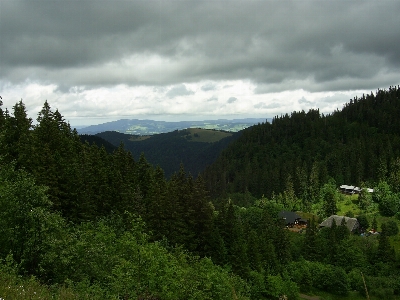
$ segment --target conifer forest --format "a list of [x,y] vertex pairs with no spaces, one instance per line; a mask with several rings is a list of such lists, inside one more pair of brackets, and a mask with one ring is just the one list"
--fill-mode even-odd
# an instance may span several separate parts
[[[212,164],[204,165],[200,174],[189,174],[183,164],[172,176],[166,176],[161,168],[148,163],[145,153],[132,155],[122,144],[111,153],[103,147],[84,141],[59,112],[46,101],[35,122],[29,117],[22,99],[11,108],[0,107],[0,299],[246,299],[301,299],[306,295],[327,299],[400,299],[400,87],[392,87],[356,97],[334,112],[325,115],[315,109],[277,116],[270,122],[261,123],[242,130],[240,136],[227,145]],[[287,223],[279,215],[281,211],[296,212],[307,225],[302,227]],[[339,189],[342,184],[360,187],[360,193],[345,196]],[[331,227],[319,227],[331,215],[343,216],[340,222],[332,221]],[[359,226],[354,230],[350,230],[344,217],[357,219]]]

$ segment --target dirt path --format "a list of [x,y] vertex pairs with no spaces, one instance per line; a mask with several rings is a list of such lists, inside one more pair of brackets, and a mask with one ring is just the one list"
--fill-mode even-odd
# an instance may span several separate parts
[[303,294],[299,294],[299,295],[301,299],[314,300],[320,300],[320,297],[318,296],[310,296]]

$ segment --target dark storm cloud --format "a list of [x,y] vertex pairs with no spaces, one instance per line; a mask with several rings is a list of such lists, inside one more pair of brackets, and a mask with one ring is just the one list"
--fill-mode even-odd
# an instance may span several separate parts
[[[59,85],[112,85],[117,83],[156,85],[175,84],[205,80],[250,80],[257,84],[256,93],[274,92],[300,88],[310,91],[343,90],[367,88],[374,89],[398,83],[400,68],[400,17],[400,1],[361,1],[152,1],[41,1],[1,0],[0,8],[0,79],[17,83],[28,79],[55,83]],[[211,83],[201,86],[204,92],[215,87]]]

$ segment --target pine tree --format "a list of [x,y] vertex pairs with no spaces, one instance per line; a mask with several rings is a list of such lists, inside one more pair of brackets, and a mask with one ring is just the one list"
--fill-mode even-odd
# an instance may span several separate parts
[[7,157],[9,161],[17,161],[17,168],[23,167],[30,171],[30,157],[32,152],[30,139],[32,126],[32,120],[28,118],[25,106],[21,99],[21,101],[15,104],[13,108],[13,115],[11,116],[3,117],[3,132],[1,144],[1,152]]
[[276,217],[279,210],[275,210],[270,206],[268,204],[267,199],[262,211],[262,216],[259,229],[259,241],[260,245],[261,261],[262,269],[269,274],[277,274],[280,270],[280,264],[277,257],[275,246],[275,239]]
[[350,234],[350,232],[347,226],[346,225],[346,221],[344,216],[341,221],[341,222],[340,226],[337,227],[336,232],[336,237],[338,242],[340,243],[348,238]]
[[[122,214],[126,211],[139,215],[145,215],[147,210],[147,204],[145,198],[149,189],[153,183],[153,169],[147,162],[143,154],[142,153],[140,164],[136,163],[130,152],[126,151],[122,142],[119,147],[113,153],[111,157],[111,168],[109,177],[112,184],[113,203],[112,204],[113,210],[115,210]],[[106,157],[105,149],[102,151]]]
[[358,205],[361,210],[364,211],[368,210],[368,209],[372,202],[372,197],[371,195],[366,188],[364,183],[362,183],[361,186],[361,191],[358,196]]
[[311,172],[309,178],[308,192],[307,193],[310,197],[312,201],[312,203],[315,203],[318,197],[319,185],[319,172],[318,163],[315,161],[312,166]]
[[169,219],[168,224],[168,238],[172,244],[185,245],[193,239],[193,233],[189,231],[188,220],[189,211],[188,206],[188,198],[191,197],[193,190],[188,184],[186,174],[183,165],[181,165],[179,172],[174,174],[168,182],[168,199],[169,207],[168,211],[170,212],[168,219]]
[[209,198],[208,193],[205,188],[205,183],[202,177],[198,176],[194,183],[193,188],[193,192],[189,200],[190,201],[189,205],[191,209],[189,211],[189,219],[191,220],[191,224],[192,228],[190,230],[194,233],[193,244],[193,251],[199,255],[202,256],[206,255],[207,252],[210,247],[210,239],[212,235],[213,222],[214,216],[214,209],[210,202]]
[[392,188],[393,191],[397,193],[400,193],[400,157],[399,157],[395,159],[394,159],[390,167],[389,183]]
[[232,267],[233,272],[241,276],[247,277],[249,271],[248,260],[246,250],[245,240],[244,240],[242,223],[238,218],[235,212],[235,208],[230,201],[225,208],[223,224],[224,224],[224,229],[223,233],[224,243],[226,247],[227,251],[227,256],[228,262]]
[[165,179],[164,171],[158,166],[157,166],[154,173],[153,181],[148,191],[145,201],[147,208],[146,212],[143,217],[146,222],[150,231],[152,231],[152,238],[155,240],[160,240],[164,237],[168,237],[169,235],[168,226],[169,228],[168,222],[170,222],[170,217],[172,214],[170,204],[168,201],[168,190],[167,183]]
[[248,235],[247,250],[247,254],[249,261],[249,265],[251,269],[260,272],[261,270],[261,261],[262,259],[260,247],[260,243],[259,239],[255,230],[251,230],[249,236]]
[[374,215],[372,222],[372,223],[371,225],[373,230],[377,231],[378,227],[376,216]]
[[386,263],[393,263],[395,260],[395,253],[394,249],[390,244],[389,238],[386,231],[384,226],[383,226],[381,234],[379,236],[378,245],[377,256],[377,260]]
[[337,227],[338,227],[334,218],[333,217],[331,227],[327,230],[329,230],[328,240],[327,241],[329,249],[328,260],[328,262],[334,265],[336,261],[338,252],[338,246]]
[[306,228],[305,237],[303,245],[303,253],[304,257],[308,260],[312,260],[313,261],[318,259],[319,255],[317,240],[317,234],[318,230],[317,227],[317,223],[314,217],[310,220],[308,220],[308,223]]
[[332,215],[335,215],[338,210],[337,205],[337,201],[340,195],[336,189],[336,186],[333,180],[328,183],[323,185],[323,186],[320,191],[321,196],[320,196],[323,203],[323,210],[324,216],[328,217]]

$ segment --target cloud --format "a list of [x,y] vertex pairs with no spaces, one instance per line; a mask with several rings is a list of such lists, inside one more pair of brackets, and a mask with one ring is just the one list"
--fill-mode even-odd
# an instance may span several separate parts
[[302,98],[298,100],[298,103],[301,104],[306,104],[311,105],[312,103],[313,102],[309,101],[303,96]]
[[281,105],[280,104],[275,102],[268,104],[261,102],[260,102],[256,104],[255,103],[254,108],[259,109],[272,109],[279,108]]
[[208,102],[218,101],[218,97],[214,96],[210,97],[212,98],[207,99]]
[[209,83],[207,83],[201,87],[201,90],[206,91],[211,91],[216,89],[216,87],[215,83],[207,82]]
[[236,102],[238,99],[234,97],[230,97],[227,101],[227,103],[231,104],[232,103]]
[[185,85],[184,84],[180,84],[182,85],[175,86],[169,90],[166,94],[166,96],[170,98],[174,98],[178,96],[183,96],[192,95],[195,93],[192,91],[187,89]]
[[[257,1],[118,1],[105,0],[100,4],[95,1],[42,1],[16,0],[0,2],[0,93],[6,91],[20,99],[23,95],[28,102],[37,95],[26,92],[25,86],[36,84],[44,90],[49,86],[55,86],[54,99],[72,112],[72,103],[80,103],[83,93],[74,90],[113,92],[110,98],[122,97],[118,87],[125,86],[131,91],[147,89],[135,105],[159,112],[174,105],[170,100],[183,95],[197,108],[212,103],[211,98],[225,99],[232,95],[237,97],[234,114],[260,103],[269,103],[275,99],[280,99],[281,109],[294,109],[311,103],[297,101],[303,97],[315,105],[330,109],[339,102],[324,98],[328,95],[342,95],[347,92],[373,91],[377,89],[399,84],[400,72],[400,17],[400,2],[367,0],[359,1],[319,1],[315,0]],[[131,97],[124,93],[120,105],[130,106]],[[109,115],[110,108],[101,111],[94,109],[95,114]],[[157,101],[158,106],[148,107],[146,102]],[[289,93],[293,98],[277,97]]]
[[[26,1],[3,1],[0,13],[2,36],[0,47],[2,55],[0,77],[10,76],[17,81],[27,79],[21,69],[34,68],[40,80],[51,80],[52,70],[66,72],[72,85],[79,85],[75,75],[90,67],[95,71],[106,71],[93,76],[92,85],[114,84],[118,81],[131,85],[139,83],[154,84],[178,84],[183,81],[193,82],[206,78],[210,80],[248,78],[255,82],[281,84],[288,80],[299,81],[308,78],[318,85],[346,78],[371,78],[383,71],[400,70],[400,45],[396,40],[400,34],[399,3],[394,1],[382,3],[369,0],[361,2],[313,1],[253,2],[218,2],[200,1],[193,6],[190,2],[165,1],[155,6],[153,2],[104,1],[101,6],[91,1],[34,2]],[[213,83],[203,85],[203,90],[213,89]],[[375,15],[374,19],[365,18],[369,15]],[[135,62],[135,68],[127,62]],[[118,76],[122,72],[126,72],[125,76]]]

